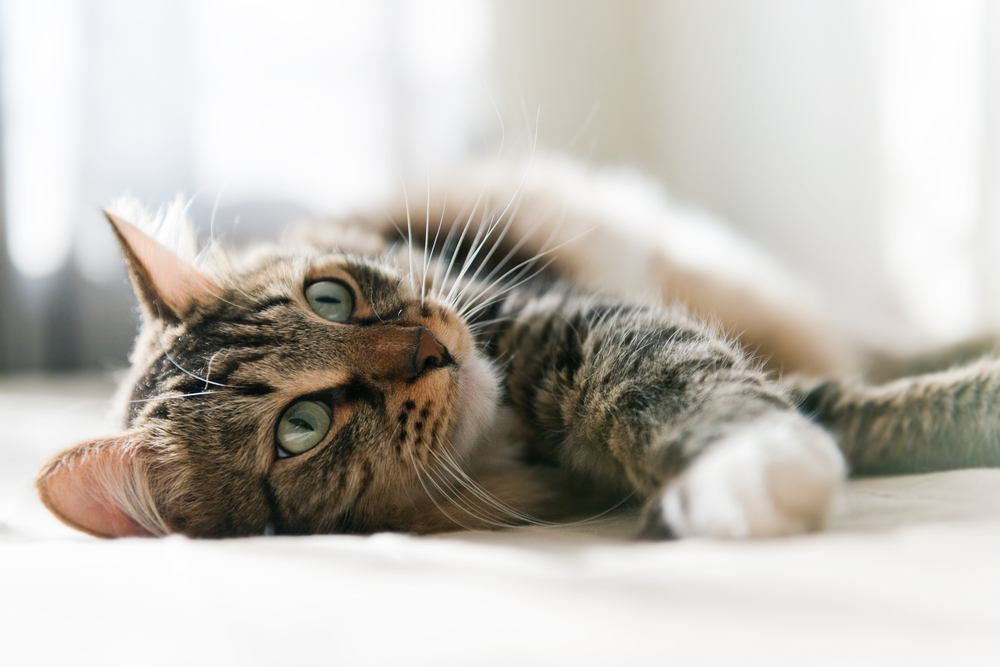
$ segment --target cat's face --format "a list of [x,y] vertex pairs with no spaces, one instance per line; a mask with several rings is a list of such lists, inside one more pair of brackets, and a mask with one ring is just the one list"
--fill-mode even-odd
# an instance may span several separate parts
[[[185,264],[121,221],[116,223],[148,321],[136,347],[126,435],[86,444],[59,457],[42,476],[39,488],[50,507],[74,525],[102,535],[168,531],[203,536],[360,531],[414,528],[416,501],[441,457],[462,457],[489,423],[496,401],[496,380],[489,364],[477,351],[468,328],[452,309],[422,294],[419,286],[389,258],[381,262],[345,254],[262,253],[249,265],[212,278]],[[81,498],[88,485],[119,511],[95,520],[98,511]]]

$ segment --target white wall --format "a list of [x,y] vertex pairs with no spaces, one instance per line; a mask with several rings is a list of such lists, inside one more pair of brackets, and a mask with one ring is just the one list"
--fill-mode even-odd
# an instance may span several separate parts
[[993,61],[983,46],[991,24],[983,1],[809,0],[548,0],[497,0],[497,61],[506,117],[518,118],[520,106],[541,110],[540,143],[600,162],[636,163],[661,178],[677,196],[716,212],[762,243],[830,295],[829,306],[853,318],[858,329],[951,338],[984,324],[998,310],[981,298],[993,263],[983,248],[993,228],[984,209],[985,153],[978,141],[992,125],[986,115],[986,80],[977,78]]

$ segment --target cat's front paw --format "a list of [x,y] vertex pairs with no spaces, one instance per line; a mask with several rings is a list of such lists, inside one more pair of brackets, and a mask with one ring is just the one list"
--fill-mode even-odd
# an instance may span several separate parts
[[844,459],[830,435],[801,416],[793,414],[774,414],[742,426],[714,444],[694,461],[686,471],[671,481],[647,506],[644,522],[644,535],[658,538],[701,536],[717,538],[773,537],[812,531],[822,527],[837,492],[846,474]]

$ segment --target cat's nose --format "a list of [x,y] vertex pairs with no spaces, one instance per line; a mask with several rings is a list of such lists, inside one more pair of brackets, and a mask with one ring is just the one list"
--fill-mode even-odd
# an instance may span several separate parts
[[359,327],[354,333],[356,337],[349,349],[352,355],[349,363],[373,378],[386,381],[413,381],[431,370],[456,364],[447,348],[424,326],[384,324]]
[[414,379],[430,369],[440,368],[453,363],[452,359],[446,347],[426,327],[420,326],[417,330],[417,337],[412,360],[412,374],[410,379]]

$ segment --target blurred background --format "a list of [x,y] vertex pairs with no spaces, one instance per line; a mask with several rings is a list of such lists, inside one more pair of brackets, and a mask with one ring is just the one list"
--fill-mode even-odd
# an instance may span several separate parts
[[713,212],[772,251],[783,264],[820,288],[831,311],[850,318],[857,330],[876,329],[941,341],[1000,324],[1000,5],[983,0],[286,0],[0,0],[0,371],[102,369],[121,366],[134,330],[133,303],[112,236],[99,214],[100,207],[126,191],[154,207],[184,192],[197,223],[230,240],[271,234],[296,215],[334,213],[396,194],[403,175],[446,172],[471,156],[525,153],[537,135],[538,148],[571,154],[592,165],[631,165],[651,173],[678,199]]

